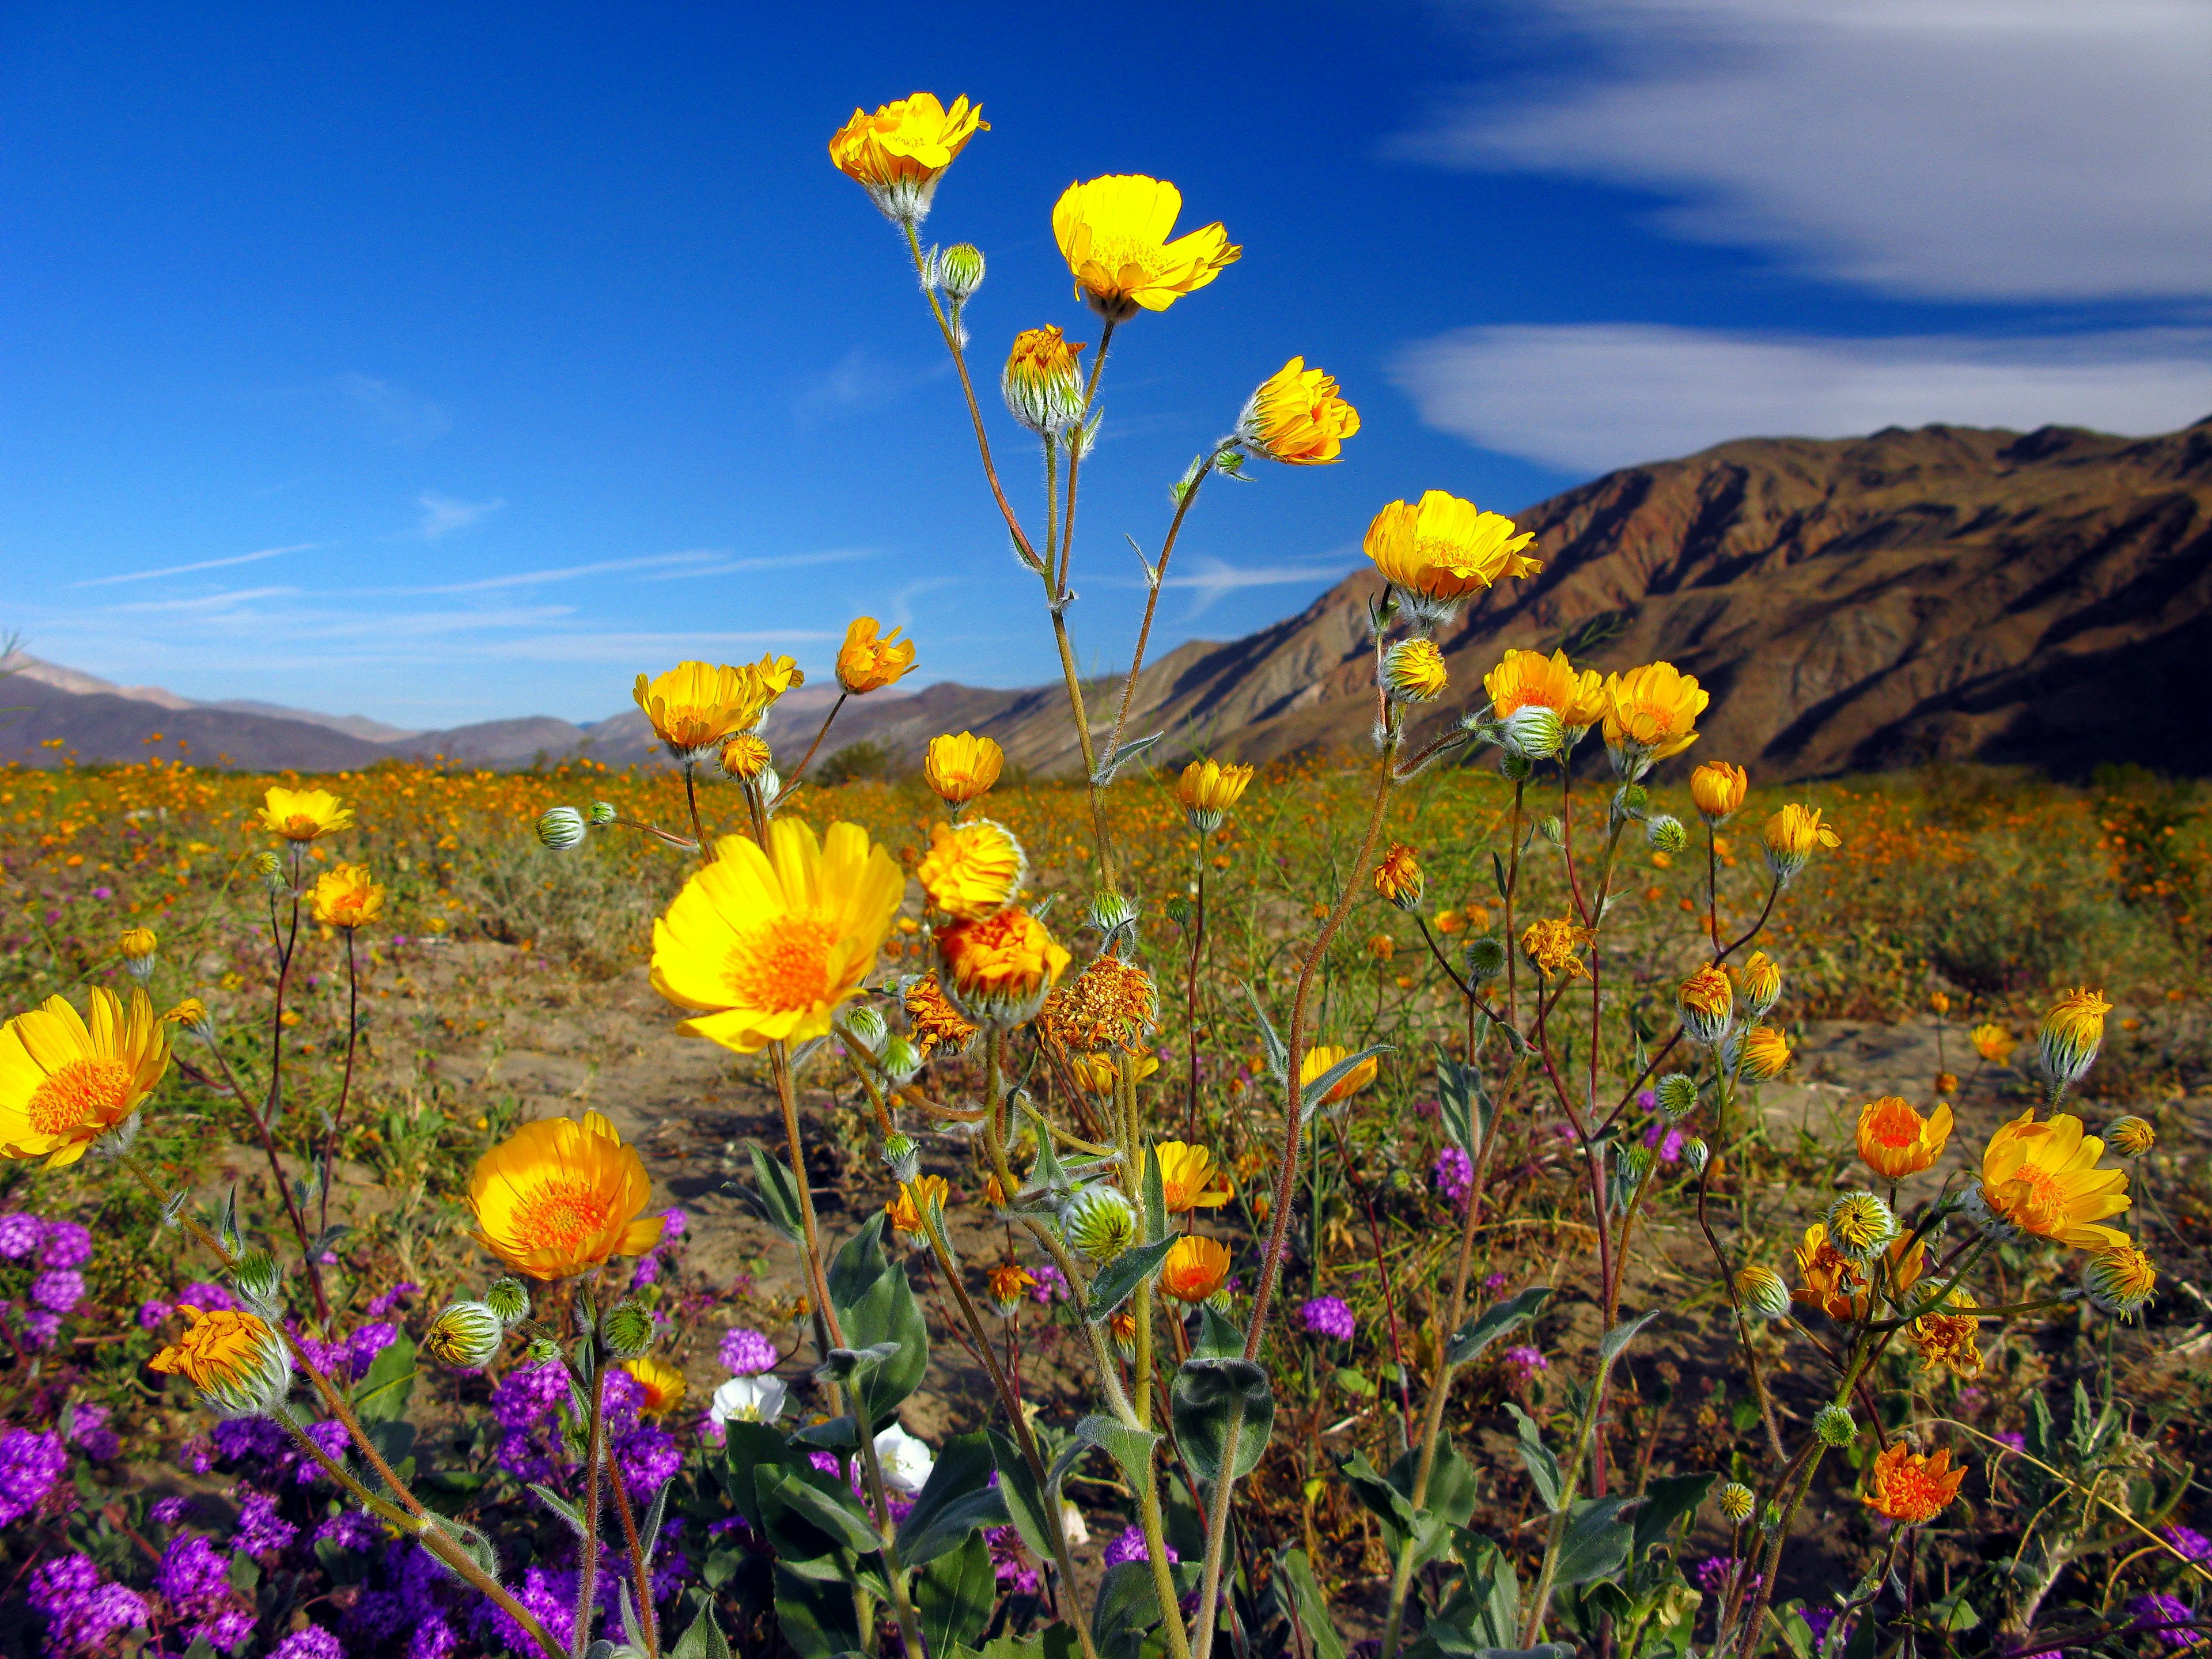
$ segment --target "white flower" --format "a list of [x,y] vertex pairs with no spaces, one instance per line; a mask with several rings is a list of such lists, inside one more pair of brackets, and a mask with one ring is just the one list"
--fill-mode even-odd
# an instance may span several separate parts
[[1071,1547],[1079,1546],[1090,1542],[1088,1528],[1079,1510],[1074,1504],[1063,1499],[1061,1506],[1062,1527],[1066,1540]]
[[713,1395],[708,1414],[719,1425],[734,1420],[771,1423],[782,1413],[787,1395],[787,1384],[771,1373],[734,1376],[723,1382]]
[[895,1423],[880,1431],[873,1440],[886,1487],[908,1494],[919,1493],[933,1470],[933,1454],[928,1446]]

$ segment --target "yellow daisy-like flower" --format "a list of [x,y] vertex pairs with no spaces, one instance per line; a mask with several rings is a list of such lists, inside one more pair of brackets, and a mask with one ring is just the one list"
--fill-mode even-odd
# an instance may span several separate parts
[[354,810],[342,805],[341,799],[322,789],[294,790],[273,786],[266,791],[264,805],[257,811],[265,826],[289,841],[306,842],[354,827]]
[[976,1024],[1010,1029],[1032,1018],[1073,958],[1036,918],[1020,908],[1010,908],[978,921],[951,922],[936,930],[934,939],[940,966],[940,984],[958,1013]]
[[993,1267],[987,1277],[989,1294],[1003,1316],[1012,1317],[1026,1293],[1035,1289],[1040,1281],[1026,1269],[1015,1262],[1005,1261]]
[[1168,1296],[1186,1304],[1196,1304],[1218,1293],[1224,1281],[1232,1261],[1228,1249],[1213,1239],[1194,1234],[1180,1237],[1170,1248],[1160,1273],[1161,1289]]
[[613,1256],[639,1256],[659,1242],[665,1218],[641,1214],[650,1197],[650,1182],[635,1148],[623,1145],[608,1118],[587,1110],[580,1124],[566,1117],[528,1122],[478,1160],[471,1176],[467,1200],[478,1224],[471,1237],[517,1273],[547,1283],[576,1276],[599,1267]]
[[1893,1182],[1928,1169],[1940,1158],[1953,1127],[1954,1115],[1949,1104],[1939,1102],[1933,1112],[1924,1117],[1904,1098],[1885,1096],[1863,1106],[1858,1115],[1856,1135],[1858,1154],[1871,1170]]
[[2019,1046],[2020,1038],[2006,1026],[1994,1023],[1985,1023],[1973,1027],[1969,1033],[1969,1040],[1978,1054],[1987,1063],[2001,1066],[2007,1066],[2012,1054]]
[[1419,908],[1425,892],[1425,880],[1415,848],[1394,842],[1376,869],[1373,882],[1377,895],[1400,909],[1410,912]]
[[[1077,1085],[1087,1093],[1102,1097],[1111,1095],[1115,1090],[1120,1073],[1117,1057],[1110,1054],[1074,1053],[1066,1057],[1069,1070]],[[1159,1060],[1149,1052],[1140,1052],[1128,1057],[1133,1066],[1136,1079],[1140,1082],[1159,1070]]]
[[1951,1468],[1949,1450],[1939,1450],[1931,1457],[1913,1451],[1903,1439],[1898,1439],[1876,1457],[1872,1474],[1873,1490],[1861,1500],[1888,1519],[1909,1525],[1925,1524],[1955,1500],[1966,1472],[1965,1467]]
[[118,952],[127,963],[135,964],[154,956],[158,948],[158,938],[152,930],[143,927],[134,927],[125,931],[118,940]]
[[647,717],[657,737],[676,758],[690,764],[733,737],[758,725],[773,699],[787,686],[776,685],[771,696],[769,679],[745,668],[687,660],[653,679],[639,673],[634,686],[634,701]]
[[1820,1309],[1838,1321],[1850,1318],[1863,1307],[1865,1280],[1862,1268],[1829,1240],[1825,1223],[1816,1222],[1807,1228],[1802,1245],[1795,1249],[1802,1284],[1790,1293],[1795,1303]]
[[1978,1321],[1974,1311],[1978,1304],[1972,1295],[1961,1287],[1952,1289],[1944,1300],[1944,1311],[1929,1312],[1907,1326],[1905,1334],[1927,1365],[1944,1367],[1960,1378],[1970,1380],[1982,1373],[1985,1361],[1978,1346]]
[[[1346,1101],[1370,1085],[1376,1078],[1379,1056],[1370,1056],[1354,1066],[1326,1092],[1320,1103],[1331,1106]],[[1311,1046],[1304,1051],[1300,1067],[1300,1092],[1353,1052],[1346,1047],[1322,1044]]]
[[964,1018],[945,995],[935,973],[925,975],[908,988],[903,1001],[915,1045],[925,1060],[939,1047],[954,1054],[963,1051],[980,1027]]
[[1255,768],[1249,764],[1223,766],[1210,759],[1188,763],[1176,780],[1174,790],[1194,830],[1208,834],[1219,828],[1225,812],[1237,804],[1254,777]]
[[1710,697],[1693,676],[1682,675],[1671,663],[1660,661],[1608,677],[1606,684],[1609,707],[1604,719],[1604,740],[1616,758],[1616,769],[1638,768],[1679,754],[1697,741],[1696,720],[1710,704]]
[[902,1184],[894,1198],[884,1206],[892,1228],[902,1234],[919,1237],[924,1234],[926,1211],[933,1198],[940,1208],[948,1201],[950,1188],[948,1179],[940,1176],[923,1175],[914,1181]]
[[641,1356],[618,1362],[617,1368],[627,1371],[640,1386],[641,1398],[638,1409],[643,1416],[660,1416],[676,1409],[683,1403],[688,1391],[688,1383],[683,1373],[676,1368],[651,1357]]
[[1716,826],[1727,821],[1741,807],[1748,789],[1747,774],[1742,768],[1726,762],[1711,762],[1694,769],[1690,781],[1692,799],[1705,823]]
[[1435,702],[1449,686],[1448,670],[1441,652],[1431,639],[1419,637],[1400,641],[1385,652],[1381,679],[1390,696],[1398,702],[1425,703]]
[[1733,970],[1738,998],[1754,1018],[1762,1017],[1779,1001],[1783,982],[1780,967],[1763,951],[1754,951],[1740,969]]
[[1580,700],[1585,678],[1602,684],[1594,670],[1578,673],[1563,651],[1555,651],[1548,658],[1540,652],[1508,649],[1498,666],[1485,676],[1483,683],[1493,718],[1502,722],[1522,709],[1533,707],[1552,709],[1564,717]]
[[2105,1148],[2102,1139],[2084,1133],[2081,1118],[2063,1113],[2038,1124],[2032,1108],[1996,1131],[1984,1151],[1980,1182],[1974,1196],[1994,1223],[2018,1233],[2051,1240],[2077,1249],[2104,1251],[2131,1243],[2124,1232],[2095,1224],[2130,1206],[2125,1171],[2096,1167]]
[[962,94],[948,110],[933,94],[919,92],[878,107],[872,116],[859,108],[828,143],[830,159],[837,169],[862,185],[884,216],[903,225],[915,225],[927,215],[940,178],[976,131],[989,130],[976,106]]
[[2094,1253],[2083,1269],[2082,1285],[2092,1303],[2104,1311],[2124,1318],[2131,1317],[2149,1302],[2156,1288],[2155,1266],[2142,1249],[2130,1243]]
[[1069,186],[1054,207],[1053,226],[1055,240],[1076,281],[1077,295],[1109,322],[1126,321],[1141,310],[1164,311],[1177,299],[1209,283],[1243,251],[1230,242],[1219,222],[1169,241],[1182,202],[1175,185],[1141,175],[1110,175]]
[[204,1311],[189,1304],[179,1304],[191,1322],[178,1342],[161,1348],[147,1364],[157,1374],[185,1376],[210,1407],[231,1418],[264,1414],[282,1402],[289,1391],[292,1372],[290,1355],[282,1339],[265,1321],[249,1312],[235,1310]]
[[1208,1147],[1173,1140],[1158,1144],[1156,1149],[1169,1212],[1179,1214],[1196,1207],[1218,1207],[1228,1203],[1235,1194],[1226,1173],[1213,1164]]
[[940,823],[932,825],[932,846],[915,872],[930,903],[946,915],[962,919],[976,919],[1000,909],[1013,900],[1027,872],[1026,856],[1019,842],[1007,828],[992,820],[977,818],[957,828]]
[[44,1158],[49,1169],[75,1163],[98,1139],[125,1126],[152,1092],[167,1069],[170,1056],[168,1031],[143,991],[133,988],[128,1007],[110,990],[94,987],[89,994],[88,1019],[61,995],[52,996],[40,1007],[13,1018],[0,1030],[0,1155],[11,1158]]
[[665,998],[700,1015],[677,1028],[740,1053],[755,1053],[773,1041],[800,1042],[828,1033],[836,1009],[853,995],[872,967],[901,901],[905,880],[894,860],[855,823],[833,823],[821,842],[804,822],[780,817],[769,828],[773,858],[749,838],[726,836],[717,845],[717,858],[696,872],[654,926],[651,982]]
[[1786,805],[1769,818],[1762,834],[1770,869],[1778,880],[1786,883],[1802,871],[1815,850],[1838,847],[1841,838],[1832,828],[1821,823],[1821,810],[1793,803]]
[[752,781],[772,764],[773,756],[770,747],[757,732],[746,731],[736,734],[722,745],[718,762],[720,770],[727,777],[742,783]]
[[891,685],[912,670],[916,648],[913,641],[901,640],[902,629],[895,628],[890,635],[878,638],[879,624],[874,617],[860,617],[851,622],[836,660],[836,672],[842,690],[848,695],[860,696]]
[[2043,1017],[2039,1033],[2044,1067],[2057,1085],[2070,1085],[2090,1068],[2102,1043],[2105,1017],[2113,1006],[2100,992],[2084,988],[2066,992]]
[[1358,412],[1340,396],[1337,381],[1320,369],[1306,369],[1303,357],[1294,357],[1253,392],[1240,417],[1236,436],[1250,452],[1286,465],[1331,464],[1340,459],[1342,441],[1360,430]]
[[1787,1069],[1793,1054],[1784,1034],[1772,1027],[1759,1025],[1743,1035],[1741,1054],[1741,1075],[1755,1081],[1771,1080]]
[[381,912],[386,890],[372,881],[367,865],[339,865],[319,875],[312,898],[314,919],[322,925],[354,929],[373,920]]
[[1364,536],[1364,551],[1378,570],[1419,611],[1437,619],[1468,597],[1504,579],[1536,574],[1543,563],[1522,551],[1534,543],[1534,533],[1516,532],[1512,520],[1441,490],[1429,490],[1415,503],[1394,501],[1376,515]]
[[925,780],[934,793],[956,808],[983,794],[998,781],[1004,765],[1004,750],[994,739],[965,732],[933,738],[927,746],[924,766]]
[[188,997],[182,1000],[161,1015],[162,1024],[196,1027],[208,1019],[207,1011],[200,998]]
[[1085,389],[1078,357],[1086,343],[1067,342],[1058,325],[1022,331],[1015,338],[1001,376],[1001,392],[1010,410],[1022,425],[1041,435],[1060,435],[1083,417]]
[[1580,959],[1579,951],[1593,941],[1593,932],[1563,917],[1534,921],[1523,931],[1521,942],[1522,951],[1547,978],[1586,976],[1589,969]]

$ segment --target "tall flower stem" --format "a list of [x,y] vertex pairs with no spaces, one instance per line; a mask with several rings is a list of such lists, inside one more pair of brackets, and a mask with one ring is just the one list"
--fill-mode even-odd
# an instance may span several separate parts
[[1199,1048],[1199,972],[1205,941],[1206,907],[1204,840],[1202,835],[1196,842],[1194,857],[1195,893],[1188,945],[1186,988],[1188,1085],[1187,1139],[1194,1145],[1199,1140],[1200,1081]]
[[[1075,516],[1078,477],[1083,447],[1082,444],[1070,443],[1067,487],[1054,587],[1058,595],[1066,595]],[[1081,417],[1087,421],[1093,409],[1116,325],[1111,319],[1104,320],[1099,348],[1086,380]]]
[[783,781],[776,799],[778,805],[789,795],[819,749],[835,720],[850,696],[841,689],[841,694],[826,715],[814,738],[797,765]]
[[637,1613],[645,1640],[647,1659],[659,1659],[658,1616],[652,1595],[647,1546],[641,1538],[621,1470],[611,1462],[607,1478],[616,1502],[617,1515],[631,1555],[631,1570]]
[[[582,1525],[580,1538],[580,1565],[573,1636],[574,1659],[581,1659],[589,1644],[595,1604],[600,1543],[600,1491],[605,1455],[605,1365],[603,1358],[593,1355]],[[596,1344],[596,1333],[586,1335],[586,1342]]]
[[241,1092],[238,1097],[246,1106],[270,1167],[272,1179],[300,1244],[304,1272],[309,1285],[319,1322],[327,1330],[331,1311],[318,1261],[290,1181],[284,1173],[271,1127],[283,1108],[282,1077],[284,1003],[296,951],[301,908],[297,886],[301,878],[299,842],[293,848],[294,880],[289,927],[280,940],[275,894],[270,895],[270,923],[278,964],[271,1021],[270,1083],[264,1107],[257,1111]]
[[[694,839],[703,862],[714,862],[716,854],[712,842],[705,834],[698,804],[693,763],[686,760],[683,766],[686,802],[692,825]],[[764,829],[760,836],[764,851],[766,848]]]
[[[1127,726],[1164,575],[1185,518],[1202,484],[1225,450],[1219,446],[1205,458],[1180,491],[1176,510],[1158,562],[1148,572],[1148,598],[1112,732],[1105,752],[1109,761],[1118,753]],[[1071,461],[1070,491],[1073,510],[1073,468]]]
[[[1188,1659],[1189,1647],[1176,1608],[1176,1595],[1168,1560],[1158,1483],[1152,1469],[1153,1444],[1148,1442],[1139,1502],[1140,1516],[1155,1590],[1164,1614],[1172,1659]],[[1135,1206],[1139,1244],[1152,1243],[1152,1218],[1143,1197],[1143,1166],[1147,1157],[1139,1120],[1133,1056],[1125,1052],[1117,1056],[1116,1081],[1121,1103],[1124,1176]],[[1131,1298],[1134,1334],[1132,1384],[1138,1428],[1152,1430],[1154,1378],[1152,1285],[1148,1279],[1139,1282]]]
[[334,1155],[340,1139],[352,1082],[359,1030],[358,1007],[358,976],[354,927],[344,930],[348,974],[348,1038],[340,1096],[324,1139],[319,1178],[318,1237],[328,1235],[328,1203]]

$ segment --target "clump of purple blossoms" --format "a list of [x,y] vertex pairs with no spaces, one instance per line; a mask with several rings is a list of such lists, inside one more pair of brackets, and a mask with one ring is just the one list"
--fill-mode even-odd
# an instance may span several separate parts
[[293,1328],[303,1349],[317,1368],[338,1379],[359,1382],[366,1376],[378,1355],[398,1339],[399,1327],[387,1321],[365,1324],[347,1336],[326,1344]]
[[2191,1627],[2197,1617],[2185,1602],[2169,1595],[2144,1595],[2129,1602],[2129,1609],[2135,1616],[2130,1628],[2154,1632],[2166,1649],[2177,1651],[2189,1649],[2197,1644],[2197,1636]]
[[[196,1473],[206,1473],[216,1459],[247,1466],[258,1479],[278,1482],[288,1478],[295,1485],[307,1485],[325,1477],[321,1468],[298,1449],[292,1437],[267,1419],[252,1418],[219,1421],[210,1429],[211,1448],[204,1442],[187,1442],[180,1460]],[[343,1424],[333,1419],[310,1424],[307,1432],[328,1455],[342,1462],[351,1442]]]
[[107,1462],[117,1456],[121,1449],[119,1438],[113,1431],[106,1426],[111,1412],[107,1407],[94,1402],[79,1402],[73,1407],[69,1415],[68,1437],[80,1446],[94,1462]]
[[1666,1164],[1679,1163],[1685,1138],[1680,1127],[1671,1126],[1662,1117],[1654,1119],[1644,1135],[1644,1146],[1656,1149],[1658,1162]]
[[67,1455],[58,1435],[18,1428],[0,1437],[0,1525],[9,1525],[32,1512],[58,1481],[67,1467]]
[[18,1260],[29,1255],[38,1248],[45,1234],[45,1226],[40,1218],[25,1212],[17,1211],[0,1215],[0,1259]]
[[750,1376],[770,1370],[779,1363],[780,1355],[775,1343],[763,1334],[750,1328],[738,1327],[731,1328],[723,1337],[717,1354],[722,1366],[734,1376]]
[[1068,1287],[1064,1275],[1055,1264],[1044,1263],[1036,1267],[1034,1275],[1037,1282],[1030,1291],[1031,1298],[1041,1306],[1049,1306],[1053,1302],[1068,1300]]
[[[560,1431],[559,1415],[569,1400],[569,1382],[565,1366],[556,1362],[512,1370],[493,1390],[492,1415],[505,1432],[496,1456],[501,1466],[520,1480],[564,1486],[572,1464]],[[605,1419],[611,1455],[632,1493],[645,1498],[676,1473],[682,1458],[672,1435],[657,1425],[640,1421],[641,1387],[627,1371],[610,1370],[605,1379]]]
[[335,1633],[322,1626],[310,1626],[306,1629],[289,1634],[272,1651],[270,1659],[344,1659],[343,1647]]
[[175,1298],[179,1305],[188,1305],[205,1312],[235,1310],[237,1303],[231,1292],[220,1285],[201,1282],[186,1286]]
[[217,1552],[207,1536],[197,1534],[171,1541],[164,1550],[155,1578],[156,1588],[176,1617],[191,1621],[185,1636],[186,1644],[203,1639],[219,1651],[233,1651],[252,1637],[256,1620],[229,1583],[229,1559]]
[[1338,1341],[1351,1341],[1356,1334],[1356,1322],[1350,1308],[1340,1297],[1325,1297],[1305,1301],[1300,1310],[1303,1327],[1310,1334]]
[[174,1310],[173,1304],[157,1300],[149,1300],[142,1304],[137,1314],[137,1322],[142,1329],[150,1331],[157,1328],[167,1321]]
[[[410,1540],[388,1544],[377,1565],[374,1583],[342,1614],[341,1632],[355,1643],[356,1651],[417,1659],[444,1659],[461,1644],[461,1621],[445,1599],[454,1592],[446,1571],[416,1543]],[[532,1644],[518,1630],[507,1649],[517,1653],[528,1651]],[[373,1539],[381,1535],[373,1526],[368,1528]],[[309,1659],[323,1659],[319,1646]]]
[[1548,1361],[1540,1351],[1534,1346],[1522,1345],[1506,1349],[1503,1356],[1503,1362],[1510,1373],[1513,1387],[1523,1389],[1539,1374],[1548,1370]]
[[[419,1293],[420,1288],[415,1282],[402,1280],[373,1298],[368,1304],[368,1310],[371,1318],[380,1319],[391,1312],[405,1297]],[[303,1636],[311,1632],[299,1632]]]
[[298,1528],[278,1515],[276,1498],[265,1493],[252,1492],[241,1503],[237,1526],[231,1541],[234,1551],[252,1556],[279,1553],[289,1547],[296,1537]]
[[[1149,1561],[1150,1558],[1141,1525],[1132,1524],[1105,1547],[1103,1555],[1103,1564],[1109,1569],[1127,1561]],[[1170,1545],[1163,1543],[1169,1563],[1177,1562],[1181,1558]]]
[[2186,1560],[2202,1565],[2212,1565],[2212,1540],[2192,1529],[2176,1524],[2170,1524],[2160,1529],[2160,1537]]
[[31,1575],[27,1598],[32,1608],[46,1620],[46,1651],[49,1654],[68,1654],[102,1647],[115,1633],[150,1625],[149,1609],[143,1598],[123,1585],[106,1581],[90,1558],[79,1553],[43,1564]]
[[1438,1152],[1432,1169],[1432,1181],[1437,1188],[1456,1208],[1465,1206],[1473,1183],[1474,1171],[1472,1160],[1465,1151],[1456,1146],[1446,1146]]
[[40,1263],[50,1269],[70,1269],[82,1267],[92,1258],[92,1240],[88,1230],[78,1223],[65,1220],[44,1223],[40,1255]]
[[[1690,1576],[1705,1593],[1718,1595],[1726,1589],[1731,1577],[1742,1564],[1739,1559],[1732,1556],[1717,1555],[1704,1559],[1693,1568]],[[1762,1574],[1753,1578],[1748,1588],[1755,1589],[1764,1577]]]

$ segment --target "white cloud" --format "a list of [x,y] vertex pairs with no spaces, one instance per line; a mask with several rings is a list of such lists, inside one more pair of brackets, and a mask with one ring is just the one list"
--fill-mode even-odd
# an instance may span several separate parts
[[1194,599],[1185,617],[1196,617],[1226,594],[1244,589],[1279,586],[1332,585],[1344,574],[1345,566],[1235,566],[1212,556],[1192,556],[1171,564],[1162,586],[1193,590]]
[[424,511],[420,528],[425,539],[435,540],[456,530],[467,528],[507,505],[502,499],[482,502],[462,501],[427,489],[417,495],[416,503]]
[[452,422],[444,409],[392,383],[356,371],[338,375],[334,383],[340,394],[354,404],[391,445],[416,445],[450,431]]
[[1471,327],[1404,349],[1392,371],[1428,423],[1486,447],[1571,471],[1591,471],[1689,452],[1746,435],[1842,436],[1938,422],[2030,429],[2054,422],[2136,434],[2172,430],[2212,413],[2212,330],[2146,330],[2066,337],[1846,339],[1728,333],[1644,325]]
[[1402,143],[1407,152],[1463,167],[1591,178],[1671,198],[1662,222],[1681,236],[1771,251],[1807,271],[1894,294],[1971,300],[2205,296],[2212,281],[2212,6],[2186,0],[1552,0],[1536,46],[1563,61],[1595,59],[1594,70],[1484,84]]
[[308,550],[319,544],[302,544],[270,548],[246,554],[149,570],[94,578],[70,584],[74,587],[95,587],[159,579],[258,562],[297,551]]

